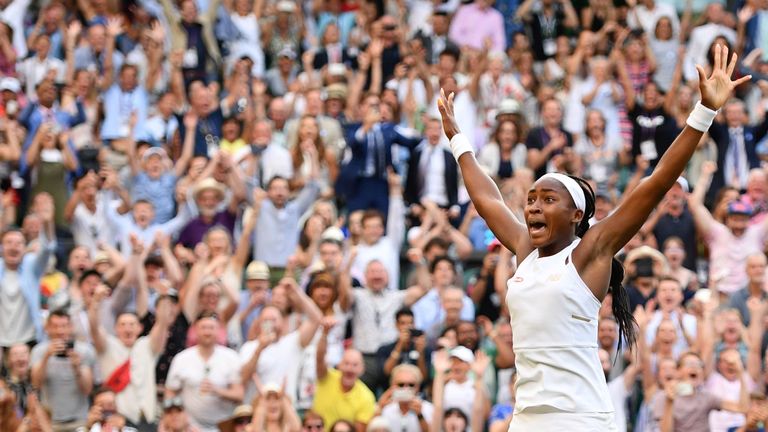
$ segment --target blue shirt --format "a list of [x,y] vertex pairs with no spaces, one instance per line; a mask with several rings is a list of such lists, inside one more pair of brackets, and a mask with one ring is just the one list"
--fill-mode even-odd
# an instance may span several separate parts
[[[445,319],[445,312],[442,307],[439,294],[437,289],[433,288],[411,307],[414,315],[414,326],[418,329],[425,331],[430,330]],[[460,314],[461,320],[470,321],[474,321],[475,315],[475,309],[474,305],[469,297],[464,295],[462,301],[462,308]]]
[[172,219],[175,214],[175,189],[177,178],[174,174],[167,172],[163,174],[157,179],[150,178],[145,172],[141,171],[133,179],[132,196],[134,200],[147,200],[153,204],[155,212],[155,218],[153,222],[162,224]]
[[[147,118],[147,114],[149,103],[146,91],[140,85],[128,92],[122,90],[118,84],[113,84],[104,95],[104,106],[109,108],[105,110],[105,117],[102,124],[101,134],[101,138],[107,140],[127,137],[130,129],[129,123],[132,112],[137,115],[137,125],[143,125]],[[134,138],[137,136],[134,130]]]
[[76,106],[77,112],[74,114],[64,111],[56,102],[50,109],[42,106],[38,103],[34,103],[27,106],[22,112],[19,117],[19,123],[26,128],[28,132],[22,148],[22,155],[20,162],[22,173],[26,173],[27,168],[26,157],[26,153],[34,138],[40,125],[45,122],[53,122],[61,128],[65,130],[85,122],[86,119],[85,112],[81,103],[77,101]]

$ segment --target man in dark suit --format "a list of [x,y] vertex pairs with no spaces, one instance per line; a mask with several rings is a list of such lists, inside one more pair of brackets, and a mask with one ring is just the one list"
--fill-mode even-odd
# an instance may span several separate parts
[[715,174],[709,191],[711,196],[724,186],[731,186],[741,191],[746,189],[750,169],[757,168],[761,165],[756,150],[756,144],[763,139],[768,131],[768,115],[758,126],[750,126],[746,124],[748,119],[745,105],[742,101],[734,99],[725,104],[723,110],[724,122],[715,121],[708,132],[717,145],[718,151],[718,158],[717,162],[718,170]]
[[408,205],[420,204],[423,198],[433,202],[439,206],[450,210],[457,215],[459,211],[458,200],[458,173],[457,166],[450,151],[440,145],[442,130],[442,124],[439,118],[430,118],[425,124],[425,138],[415,151],[410,159],[404,197]]
[[375,209],[384,215],[388,214],[389,198],[387,177],[389,169],[393,169],[392,158],[392,144],[398,144],[412,150],[422,139],[392,123],[381,121],[380,102],[378,95],[370,94],[361,103],[361,114],[364,121],[359,126],[350,128],[350,133],[346,138],[351,157],[342,167],[336,183],[336,195],[346,199],[348,211]]
[[340,36],[338,27],[334,22],[327,25],[323,35],[322,46],[314,55],[313,62],[313,69],[318,70],[329,64],[343,64],[350,69],[357,69],[357,60],[348,47],[345,48],[340,41]]
[[428,64],[436,64],[441,53],[446,49],[459,51],[459,47],[449,39],[448,34],[450,19],[447,13],[444,10],[436,9],[432,16],[432,33],[428,34],[420,29],[415,35],[415,39],[420,41],[426,52],[426,59]]

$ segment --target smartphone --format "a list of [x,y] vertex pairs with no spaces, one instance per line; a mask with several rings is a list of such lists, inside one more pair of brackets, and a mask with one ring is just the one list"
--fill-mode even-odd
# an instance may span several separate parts
[[410,334],[411,338],[415,338],[423,335],[423,331],[415,328],[412,328],[408,331],[410,331]]
[[266,320],[262,322],[261,327],[261,331],[265,333],[272,333],[274,329],[274,325],[273,321],[269,320]]
[[62,358],[67,357],[67,355],[69,351],[74,349],[74,340],[68,340],[64,349],[56,354],[57,357],[61,357]]
[[694,392],[693,386],[691,383],[687,382],[681,382],[677,384],[676,388],[676,392],[678,396],[689,396],[693,394]]
[[392,392],[392,397],[393,401],[398,402],[408,402],[412,400],[415,394],[412,389],[408,388],[397,388]]

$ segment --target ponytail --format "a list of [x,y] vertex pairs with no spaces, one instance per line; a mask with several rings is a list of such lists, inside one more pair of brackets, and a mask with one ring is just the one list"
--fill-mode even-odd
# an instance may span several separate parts
[[[621,263],[615,257],[612,258],[611,273],[608,292],[612,294],[612,313],[618,325],[620,336],[618,342],[617,357],[622,348],[622,342],[625,340],[630,347],[634,345],[637,337],[635,328],[636,324],[631,310],[630,310],[628,293],[622,283],[624,276],[624,269]],[[581,186],[586,198],[586,203],[583,217],[576,228],[576,234],[579,238],[583,238],[584,234],[589,230],[590,225],[589,221],[593,216],[595,212],[595,194],[590,184],[584,179],[574,176],[569,176],[577,182]]]

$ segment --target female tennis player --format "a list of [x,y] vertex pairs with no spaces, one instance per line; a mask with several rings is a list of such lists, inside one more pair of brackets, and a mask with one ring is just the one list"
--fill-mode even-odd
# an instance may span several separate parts
[[623,268],[613,257],[639,229],[682,172],[704,132],[708,129],[721,106],[728,100],[734,87],[748,80],[749,76],[733,81],[731,76],[736,64],[736,54],[728,63],[728,48],[717,46],[712,74],[707,78],[704,69],[697,65],[701,100],[688,116],[687,125],[662,157],[652,174],[637,186],[612,214],[590,228],[588,221],[594,212],[595,194],[584,179],[560,174],[548,174],[538,179],[528,193],[524,214],[525,223],[518,221],[505,203],[496,185],[483,171],[475,158],[469,140],[458,130],[453,111],[453,93],[447,98],[443,90],[438,102],[445,132],[450,141],[453,154],[459,164],[467,189],[476,209],[502,244],[516,254],[520,266],[508,283],[507,303],[510,311],[517,371],[516,404],[510,431],[615,431],[612,406],[598,356],[597,337],[598,312],[601,302],[609,291],[613,297],[612,309],[624,340],[631,345],[635,339],[634,323],[625,290],[622,286]]

